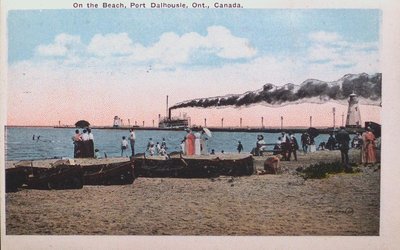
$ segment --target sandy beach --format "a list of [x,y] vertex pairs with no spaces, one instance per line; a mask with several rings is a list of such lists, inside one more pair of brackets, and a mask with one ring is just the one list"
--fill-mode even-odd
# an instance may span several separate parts
[[[360,166],[360,172],[351,174],[339,173],[324,179],[311,179],[305,180],[296,173],[295,169],[322,161],[327,162],[340,160],[340,151],[321,151],[310,154],[299,153],[299,161],[281,162],[283,173],[278,175],[256,175],[240,177],[231,177],[223,176],[211,179],[141,178],[136,179],[132,185],[118,186],[86,186],[78,190],[39,190],[23,189],[18,192],[6,194],[6,235],[38,235],[42,234],[61,235],[379,235],[380,185],[380,170],[378,166]],[[265,157],[254,157],[257,169],[262,170]],[[359,150],[350,150],[351,162],[358,162]],[[127,160],[120,158],[97,160],[102,162]],[[76,160],[80,164],[90,164],[92,160]],[[12,166],[12,162],[8,162],[7,167]]]

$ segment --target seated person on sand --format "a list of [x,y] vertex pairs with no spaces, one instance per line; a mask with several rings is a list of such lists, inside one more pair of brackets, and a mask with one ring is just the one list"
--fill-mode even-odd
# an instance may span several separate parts
[[150,156],[153,156],[155,153],[155,148],[154,144],[151,144],[149,147],[148,151],[149,151]]
[[330,133],[330,135],[326,144],[325,148],[329,150],[335,150],[337,148],[336,143],[337,145],[337,141],[336,139],[333,135],[333,133]]
[[262,155],[262,151],[265,149],[266,149],[265,143],[263,135],[258,135],[257,138],[256,146],[252,151],[252,153],[256,156],[258,156]]
[[95,149],[94,153],[95,151],[94,158],[96,159],[100,159],[101,157],[99,150],[100,149]]
[[280,159],[282,156],[280,155],[278,156],[271,156],[267,158],[264,162],[264,170],[260,171],[257,171],[257,174],[261,175],[266,174],[277,174],[281,173],[280,164]]
[[325,142],[321,142],[318,147],[317,150],[325,150],[326,144]]

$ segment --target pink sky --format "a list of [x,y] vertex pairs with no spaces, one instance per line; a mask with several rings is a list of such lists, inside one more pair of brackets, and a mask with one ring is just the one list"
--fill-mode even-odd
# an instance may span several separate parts
[[[152,126],[152,120],[158,121],[158,114],[166,115],[166,95],[169,95],[169,106],[190,99],[242,93],[259,89],[266,83],[272,83],[280,87],[288,82],[299,84],[305,80],[311,78],[334,82],[343,76],[344,72],[333,72],[325,68],[319,68],[312,72],[286,70],[285,68],[296,69],[296,64],[274,62],[272,68],[265,70],[265,65],[270,59],[261,64],[253,63],[249,65],[229,65],[216,68],[194,69],[178,69],[171,71],[153,68],[150,72],[147,67],[95,66],[85,65],[81,67],[72,67],[52,62],[22,62],[9,66],[7,101],[7,125],[58,125],[59,121],[64,125],[71,125],[82,119],[88,120],[92,125],[112,125],[113,117],[117,115],[127,122],[129,118],[132,125],[136,119],[140,126],[144,120],[146,126]],[[261,126],[261,116],[264,116],[264,126],[280,126],[280,117],[284,115],[284,126],[309,126],[309,117],[313,116],[313,126],[333,126],[332,108],[336,107],[336,124],[341,125],[341,114],[347,112],[347,106],[333,103],[323,104],[300,104],[274,108],[257,105],[248,108],[244,107],[239,109],[227,108],[198,109],[194,108],[175,110],[174,115],[185,112],[190,116],[193,124],[203,125],[206,117],[208,126],[220,126],[222,117],[224,117],[224,126],[239,126],[239,118],[243,118],[243,126]],[[380,107],[372,106],[361,106],[362,121],[370,121],[380,122]]]

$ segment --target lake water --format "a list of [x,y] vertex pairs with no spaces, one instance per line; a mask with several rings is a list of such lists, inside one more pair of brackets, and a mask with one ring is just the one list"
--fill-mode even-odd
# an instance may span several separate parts
[[[17,127],[10,127],[5,129],[5,136],[6,160],[25,160],[34,159],[59,158],[64,157],[73,158],[73,145],[71,137],[72,137],[76,128],[39,128]],[[250,152],[253,147],[255,147],[257,135],[262,134],[266,143],[275,143],[280,134],[276,133],[262,133],[256,132],[252,133],[246,132],[213,132],[212,136],[207,142],[207,147],[210,152],[212,148],[217,152],[236,152],[237,144],[239,140],[242,142],[245,152]],[[184,131],[136,130],[136,136],[135,153],[144,153],[149,137],[153,138],[154,143],[162,141],[162,137],[166,139],[168,152],[176,151],[180,151],[180,143],[186,134]],[[121,155],[120,147],[122,136],[129,137],[129,130],[103,129],[92,129],[94,140],[95,148],[99,149],[102,157],[106,154],[110,157],[116,157]],[[323,141],[327,141],[329,135],[320,135],[315,138],[316,145]],[[295,135],[300,145],[300,134]],[[31,140],[34,134],[35,139],[40,135],[40,140]]]

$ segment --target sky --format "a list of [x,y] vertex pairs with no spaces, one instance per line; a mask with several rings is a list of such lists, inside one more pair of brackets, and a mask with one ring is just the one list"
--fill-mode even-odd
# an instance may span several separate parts
[[[158,114],[165,115],[166,111],[165,99],[168,94],[170,105],[190,99],[241,93],[262,88],[263,84],[270,83],[281,86],[287,83],[299,84],[310,78],[326,81],[334,81],[349,73],[359,74],[364,72],[370,74],[381,72],[379,65],[381,11],[372,9],[329,9],[324,10],[268,9],[216,9],[200,10],[194,9],[176,10],[164,9],[82,10],[65,9],[61,10],[12,10],[8,12],[8,82],[7,125],[45,125],[72,124],[81,119],[87,120],[93,125],[112,125],[113,118],[116,114],[126,121],[151,126],[153,121],[158,121]],[[237,126],[241,117],[243,126],[259,126],[263,117],[265,126],[280,126],[280,117],[284,115],[284,126],[308,126],[312,115],[314,126],[332,126],[332,107],[336,108],[336,124],[341,124],[341,116],[347,112],[347,106],[336,103],[320,104],[300,104],[274,108],[257,105],[239,108],[212,108],[208,109],[190,108],[174,110],[172,115],[187,113],[193,124],[203,125],[206,118],[208,126],[218,126],[224,117],[224,125]],[[362,121],[380,121],[380,106],[361,106]]]

